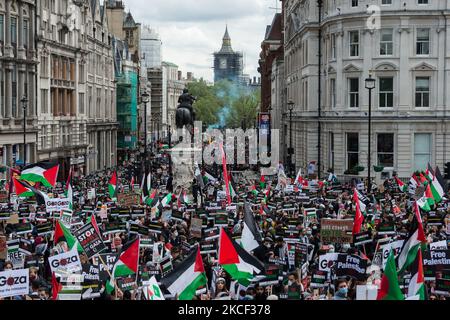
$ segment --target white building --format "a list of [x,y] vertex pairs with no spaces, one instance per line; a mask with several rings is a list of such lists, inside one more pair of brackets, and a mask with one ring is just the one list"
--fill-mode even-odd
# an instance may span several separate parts
[[[345,0],[323,1],[322,16],[320,25],[318,1],[285,0],[285,73],[287,89],[287,100],[293,99],[294,105],[294,130],[295,166],[305,168],[310,161],[319,161],[319,144],[321,169],[322,173],[333,167],[338,176],[358,165],[366,168],[360,175],[367,176],[368,158],[368,115],[369,95],[364,83],[371,70],[377,86],[373,91],[371,149],[370,153],[372,165],[384,167],[385,175],[396,170],[402,178],[409,177],[414,169],[425,169],[428,162],[441,167],[450,160],[449,138],[450,120],[448,112],[450,107],[448,74],[450,54],[449,35],[450,1],[413,0],[397,1],[384,0],[370,1]],[[368,22],[371,15],[367,13],[367,5],[378,5],[381,10],[381,23],[376,29],[368,28]],[[319,57],[319,29],[322,35],[321,92],[321,113],[319,117],[318,61]],[[380,178],[380,172],[371,174]],[[319,141],[319,122],[321,133]],[[287,138],[284,143],[290,144]]]
[[144,25],[142,29],[141,36],[141,44],[140,42],[142,59],[141,62],[141,67],[149,69],[150,68],[160,68],[162,64],[162,42],[160,37],[158,33],[153,29],[148,26]]
[[178,98],[182,93],[186,83],[182,78],[177,65],[169,62],[162,62],[163,72],[163,115],[163,121],[165,120],[170,127],[172,131],[176,129],[176,119],[175,117],[178,104]]

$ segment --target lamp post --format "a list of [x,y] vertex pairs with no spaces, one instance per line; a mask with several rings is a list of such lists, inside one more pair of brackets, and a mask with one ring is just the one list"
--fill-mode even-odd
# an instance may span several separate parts
[[290,137],[289,139],[290,143],[289,152],[288,151],[289,157],[289,171],[291,176],[292,176],[293,166],[293,156],[292,137],[292,112],[294,108],[295,103],[291,100],[288,103],[288,108],[290,116],[290,134],[289,132]]
[[28,100],[26,96],[23,96],[23,98],[21,100],[23,110],[24,122],[23,140],[24,156],[23,162],[24,164],[24,168],[26,165],[27,156],[26,137],[26,122],[27,106]]
[[371,176],[371,120],[372,98],[372,91],[375,87],[376,83],[376,79],[372,78],[372,74],[373,73],[369,72],[369,78],[366,78],[365,83],[365,88],[369,90],[369,101],[368,122],[368,193],[370,193],[372,189]]
[[147,174],[147,170],[148,166],[147,162],[148,158],[147,141],[148,140],[147,135],[147,104],[149,100],[149,95],[146,90],[141,94],[142,101],[144,104],[144,163],[145,177]]

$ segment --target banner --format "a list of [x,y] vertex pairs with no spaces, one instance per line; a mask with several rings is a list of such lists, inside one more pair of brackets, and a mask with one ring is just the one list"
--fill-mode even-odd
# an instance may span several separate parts
[[137,205],[140,203],[140,195],[135,193],[119,193],[117,196],[117,203],[122,207],[129,207]]
[[367,260],[361,258],[361,257],[354,255],[342,254],[337,258],[336,269],[336,276],[341,277],[348,276],[354,278],[359,281],[364,281],[366,279]]
[[64,199],[47,199],[46,204],[46,209],[47,213],[55,211],[68,210],[70,209],[70,199],[66,198],[62,198]]
[[352,231],[353,227],[353,220],[326,219],[321,219],[321,229],[320,233],[322,242],[333,243],[352,243],[353,241]]
[[327,274],[329,274],[325,271],[317,270],[312,274],[311,279],[310,287],[313,288],[322,288],[327,286]]
[[359,233],[354,235],[353,238],[353,242],[355,246],[367,244],[365,243],[372,243],[372,235],[370,231],[366,231],[366,232]]
[[329,272],[334,268],[335,264],[338,259],[339,254],[337,253],[329,253],[319,256],[319,270]]
[[382,268],[384,269],[388,259],[391,248],[394,252],[394,257],[397,258],[400,253],[402,247],[404,242],[404,240],[400,240],[382,246]]
[[447,240],[442,240],[442,241],[431,243],[430,244],[430,250],[446,250],[448,248],[447,244]]
[[106,248],[105,244],[103,243],[101,235],[97,232],[91,222],[85,225],[76,231],[74,235],[77,239],[84,250],[89,259],[105,250]]
[[39,236],[44,236],[48,234],[52,234],[54,230],[52,222],[49,222],[47,223],[36,225],[36,231]]
[[150,300],[154,301],[159,300],[165,300],[164,296],[156,280],[155,276],[154,276],[148,281],[143,282],[143,286],[144,286],[143,290],[144,294],[146,300]]
[[192,218],[191,220],[190,233],[193,238],[196,238],[201,239],[202,235],[202,228],[203,220],[198,218]]
[[49,257],[48,260],[52,272],[55,272],[55,274],[70,273],[75,273],[81,271],[82,269],[80,258],[76,246],[68,252],[53,256]]
[[29,285],[29,269],[22,269],[18,270],[11,270],[0,272],[0,297],[4,298],[7,297],[19,296],[24,295],[28,295],[30,290]]
[[446,269],[450,269],[450,250],[434,250],[428,251],[428,250],[424,252],[423,257],[424,276],[426,281],[434,281],[436,278],[436,273],[441,272]]

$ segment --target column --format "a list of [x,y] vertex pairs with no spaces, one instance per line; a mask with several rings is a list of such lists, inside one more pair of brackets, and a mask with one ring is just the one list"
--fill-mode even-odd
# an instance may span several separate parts
[[18,29],[18,58],[21,59],[25,59],[25,54],[23,34],[23,24],[24,26],[23,19],[23,9],[21,4],[17,3],[18,11],[19,9]]
[[37,32],[37,30],[35,30],[35,20],[34,14],[35,10],[35,6],[31,4],[29,4],[29,9],[28,7],[29,15],[29,26],[28,30],[29,34],[29,43],[27,44],[29,52],[32,53],[29,55],[35,58],[34,54],[35,52],[35,31]]
[[22,70],[23,66],[22,64],[18,69],[18,80],[17,87],[18,85],[17,105],[17,116],[20,118],[24,117],[23,116],[23,105],[21,101],[24,95],[25,73],[23,69]]
[[27,75],[28,77],[28,104],[27,115],[31,117],[35,117],[37,116],[37,112],[36,110],[37,106],[36,101],[37,95],[35,91],[35,77],[36,71],[35,66],[33,66],[31,71],[29,70]]
[[6,165],[11,166],[12,164],[12,145],[6,145]]
[[12,116],[12,71],[11,64],[7,63],[5,65],[4,63],[5,69],[5,117],[7,118],[11,118]]
[[11,0],[6,0],[6,4],[5,27],[4,26],[5,32],[5,45],[4,56],[9,57],[13,56],[12,55],[11,40],[11,33],[10,29],[11,23],[11,11],[10,13]]

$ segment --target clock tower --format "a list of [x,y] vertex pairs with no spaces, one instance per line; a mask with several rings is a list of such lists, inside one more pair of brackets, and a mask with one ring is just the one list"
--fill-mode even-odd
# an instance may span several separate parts
[[222,41],[222,47],[219,51],[214,53],[214,81],[218,82],[225,79],[234,82],[240,82],[243,77],[243,54],[240,52],[235,52],[232,48],[231,43],[231,39],[229,34],[227,26]]

